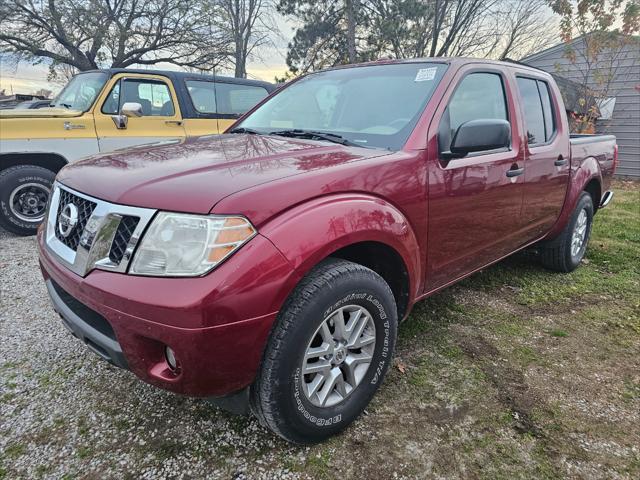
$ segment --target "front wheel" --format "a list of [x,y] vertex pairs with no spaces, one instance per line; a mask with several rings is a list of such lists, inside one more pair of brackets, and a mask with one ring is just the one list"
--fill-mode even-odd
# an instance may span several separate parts
[[549,269],[561,272],[570,272],[576,269],[584,257],[590,236],[593,221],[594,209],[592,198],[588,192],[582,192],[573,213],[564,229],[557,238],[547,242],[541,246],[541,259],[544,266]]
[[43,221],[50,193],[55,176],[54,172],[38,166],[30,165],[16,165],[0,172],[0,226],[13,233],[24,236],[35,234],[39,225]]
[[320,264],[303,279],[283,308],[273,329],[257,379],[251,390],[251,408],[263,424],[287,440],[299,444],[309,444],[321,441],[345,428],[361,414],[379,387],[390,364],[396,340],[397,312],[394,297],[387,283],[377,274],[364,266],[338,259],[330,259]]

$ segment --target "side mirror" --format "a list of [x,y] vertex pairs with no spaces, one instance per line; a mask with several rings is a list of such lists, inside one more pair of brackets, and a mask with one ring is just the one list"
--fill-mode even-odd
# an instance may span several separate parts
[[128,124],[128,117],[139,117],[143,116],[142,105],[136,102],[127,102],[123,104],[120,115],[112,115],[112,119],[118,129],[126,129]]
[[509,122],[505,120],[495,119],[479,119],[466,122],[459,126],[453,137],[450,148],[450,152],[443,153],[450,158],[461,158],[473,152],[485,151],[509,147],[511,140],[511,131]]
[[127,102],[123,104],[121,110],[121,114],[130,117],[139,117],[143,116],[142,104],[135,102]]

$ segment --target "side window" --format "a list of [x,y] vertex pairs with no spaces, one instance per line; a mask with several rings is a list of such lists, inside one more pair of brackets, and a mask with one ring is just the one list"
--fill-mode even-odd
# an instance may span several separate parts
[[112,89],[104,103],[101,111],[106,114],[117,114],[124,103],[131,102],[139,103],[142,107],[143,116],[174,116],[175,110],[169,89],[165,82],[140,79],[125,79],[119,81]]
[[441,152],[449,151],[453,137],[459,126],[468,121],[480,119],[495,119],[508,120],[508,112],[504,87],[500,75],[492,73],[471,73],[460,82],[446,109],[440,124],[438,136],[439,148]]
[[119,112],[120,102],[119,104],[120,91],[120,87],[121,81],[118,81],[112,88],[103,104],[101,111],[102,113],[110,115],[117,115]]
[[517,82],[523,104],[523,108],[525,117],[525,126],[527,130],[528,142],[531,145],[544,143],[552,138],[555,127],[551,104],[550,94],[546,83],[529,78],[518,77]]
[[216,83],[216,98],[218,109],[218,113],[223,114],[241,115],[245,113],[269,94],[265,88],[248,85],[225,83]]
[[556,123],[552,105],[550,88],[546,82],[538,81],[538,86],[542,101],[543,110],[545,126],[546,141],[551,140],[556,130]]
[[213,82],[205,81],[199,81],[187,80],[185,83],[195,109],[200,113],[209,114],[213,114],[217,113],[215,91],[215,85]]
[[[155,116],[173,116],[175,111],[171,97],[170,91],[167,85],[161,82],[129,81],[125,81],[125,87],[130,87],[132,99],[136,97],[140,99],[143,106],[143,114]],[[124,88],[125,102],[129,90]]]

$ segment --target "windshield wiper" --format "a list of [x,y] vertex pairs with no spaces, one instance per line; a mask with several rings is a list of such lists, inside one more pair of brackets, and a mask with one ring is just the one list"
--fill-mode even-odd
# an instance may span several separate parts
[[324,140],[347,146],[353,146],[362,147],[362,146],[345,138],[340,135],[331,133],[307,130],[294,129],[290,130],[273,131],[268,134],[275,135],[298,138],[304,138]]
[[237,127],[226,133],[237,133],[242,134],[242,133],[259,135],[260,133],[258,131],[242,127]]

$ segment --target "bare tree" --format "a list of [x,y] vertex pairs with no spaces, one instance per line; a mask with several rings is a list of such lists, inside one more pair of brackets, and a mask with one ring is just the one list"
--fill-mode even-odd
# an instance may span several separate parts
[[47,57],[55,65],[69,65],[79,70],[87,70],[104,66],[126,67],[136,64],[149,65],[163,62],[186,66],[199,66],[219,63],[223,58],[225,40],[202,10],[202,3],[195,0],[3,0],[0,4],[0,52],[12,54],[37,62]]
[[358,0],[345,0],[346,21],[347,27],[347,50],[349,63],[354,63],[356,60],[356,14],[358,7]]
[[255,56],[257,48],[270,44],[273,37],[279,35],[274,20],[275,5],[272,0],[213,0],[222,18],[219,24],[222,31],[224,31],[230,43],[229,54],[234,65],[236,77],[243,78],[247,76],[246,68],[247,60]]
[[525,2],[518,0],[504,0],[496,5],[493,21],[496,34],[495,42],[487,52],[487,56],[492,56],[502,60],[508,58],[519,59],[549,47],[557,42],[558,29],[557,22],[547,4],[546,0],[529,0]]
[[575,2],[568,0],[549,0],[553,10],[561,16],[561,37],[566,43],[564,56],[570,63],[564,67],[557,66],[556,69],[561,75],[566,76],[579,83],[580,97],[577,102],[580,109],[572,120],[572,129],[580,133],[594,133],[596,120],[599,116],[599,109],[610,97],[614,97],[617,93],[614,88],[614,80],[630,73],[636,53],[640,48],[640,41],[634,35],[640,31],[640,2],[633,0],[625,2],[621,0],[579,0]]
[[289,47],[287,62],[292,72],[302,72],[348,62],[363,61],[384,57],[403,58],[450,56],[470,56],[500,58],[524,56],[530,49],[547,46],[557,30],[549,25],[550,10],[544,0],[394,0],[279,0],[279,11],[301,23]]

